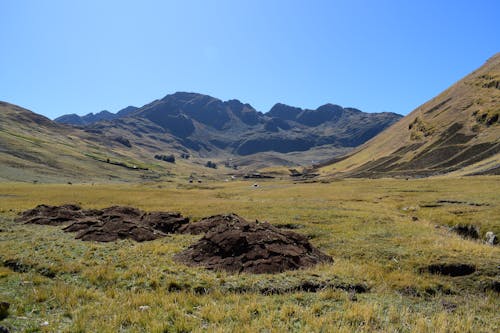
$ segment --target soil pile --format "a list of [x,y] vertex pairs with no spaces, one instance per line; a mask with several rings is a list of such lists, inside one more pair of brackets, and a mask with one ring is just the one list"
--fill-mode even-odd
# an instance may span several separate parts
[[189,265],[198,265],[210,269],[221,269],[231,272],[266,273],[275,273],[307,267],[324,262],[334,262],[331,257],[321,252],[310,244],[306,237],[290,231],[284,231],[277,228],[268,223],[248,222],[235,214],[214,216],[207,219],[206,224],[210,221],[217,226],[212,228],[196,243],[192,245],[186,250],[176,255],[176,260]]
[[233,212],[229,214],[216,215],[204,218],[197,222],[186,224],[182,226],[179,230],[180,233],[187,233],[197,235],[206,233],[214,229],[220,225],[232,226],[232,225],[243,222],[248,222]]
[[15,219],[16,222],[22,222],[28,224],[53,225],[58,225],[84,217],[84,213],[81,211],[81,207],[77,205],[69,204],[64,205],[60,206],[51,206],[42,204],[32,209],[30,209],[21,213],[20,216]]
[[40,205],[35,208],[24,212],[15,221],[19,222],[48,225],[52,225],[69,224],[62,229],[67,232],[77,232],[76,238],[86,241],[91,241],[108,242],[128,238],[139,242],[153,240],[161,237],[165,237],[167,233],[173,233],[189,222],[189,218],[183,217],[180,213],[166,212],[145,212],[133,207],[119,206],[108,207],[101,210],[82,210],[80,206],[74,205],[52,206]]

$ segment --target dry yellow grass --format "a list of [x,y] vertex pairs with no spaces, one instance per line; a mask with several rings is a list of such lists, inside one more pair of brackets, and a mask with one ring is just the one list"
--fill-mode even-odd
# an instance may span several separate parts
[[[491,247],[477,241],[463,240],[443,226],[460,223],[478,224],[483,235],[489,229],[500,235],[500,177],[475,177],[414,180],[343,180],[330,183],[296,184],[283,181],[263,181],[258,188],[251,187],[252,182],[217,182],[192,185],[182,182],[129,185],[124,184],[66,185],[0,184],[0,260],[12,259],[25,266],[23,274],[0,266],[0,299],[11,303],[10,316],[0,324],[20,331],[65,332],[170,332],[211,331],[272,332],[295,331],[322,332],[491,332],[500,330],[497,311],[500,306],[499,294],[483,288],[498,279],[499,247]],[[121,241],[114,243],[81,242],[56,227],[15,224],[11,219],[19,212],[42,203],[51,204],[78,203],[88,208],[115,205],[130,205],[147,210],[177,210],[195,219],[216,213],[235,212],[249,219],[267,220],[275,224],[293,223],[304,227],[295,231],[308,235],[314,245],[335,258],[334,264],[274,275],[233,275],[184,266],[174,261],[172,256],[196,240],[198,236],[176,235],[150,242]],[[419,272],[420,268],[435,262],[457,262],[474,264],[477,270],[474,274],[461,277],[438,276]],[[366,285],[370,291],[356,294],[337,288],[328,288],[314,292],[295,291],[270,295],[262,294],[263,290],[293,290],[305,282],[328,283],[339,286]],[[456,200],[464,203],[430,207],[441,199]]]

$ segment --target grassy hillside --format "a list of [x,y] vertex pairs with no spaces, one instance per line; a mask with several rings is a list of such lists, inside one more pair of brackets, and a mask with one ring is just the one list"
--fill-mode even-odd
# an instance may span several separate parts
[[[49,182],[63,183],[68,182],[88,183],[97,181],[142,182],[171,179],[173,174],[187,179],[191,174],[204,178],[216,177],[224,171],[204,168],[205,158],[185,160],[179,157],[182,150],[167,142],[159,142],[145,139],[140,146],[135,140],[127,146],[126,136],[128,132],[118,129],[105,133],[90,133],[74,127],[58,124],[44,117],[12,104],[0,102],[0,181]],[[175,163],[169,163],[155,159],[154,154],[175,154],[177,158]]]
[[[245,156],[236,156],[222,151],[213,151],[209,154],[200,154],[185,147],[163,129],[145,119],[121,119],[112,125],[100,123],[91,128],[78,128],[56,123],[46,118],[21,107],[0,101],[0,181],[8,181],[72,183],[113,181],[118,182],[157,181],[171,179],[174,174],[186,180],[192,175],[200,179],[225,178],[229,174],[237,173],[241,174],[268,166],[284,166],[307,165],[328,156],[336,156],[351,150],[351,148],[340,148],[335,145],[325,145],[302,152],[281,153],[269,152]],[[154,158],[155,155],[172,155],[176,157],[175,163],[168,163]],[[214,161],[219,168],[213,169],[204,166],[209,161]],[[187,160],[180,157],[187,154],[191,157]]]
[[[496,54],[483,66],[458,82],[433,99],[419,107],[401,120],[359,148],[348,157],[320,168],[321,173],[360,177],[401,176],[425,176],[453,172],[461,174],[480,174],[484,173],[499,174],[500,167],[500,54]],[[464,168],[469,168],[464,172],[460,172]]]
[[[0,323],[14,331],[109,332],[267,331],[350,332],[494,332],[499,330],[498,313],[500,298],[491,288],[499,278],[500,248],[461,238],[447,229],[449,225],[474,223],[479,227],[481,235],[490,230],[499,234],[500,199],[500,178],[491,176],[447,179],[397,180],[341,180],[329,183],[295,184],[279,181],[260,182],[261,186],[255,189],[250,182],[215,182],[200,184],[177,182],[136,185],[57,185],[0,183],[0,262],[16,262],[22,269],[0,268],[0,299],[11,303],[10,315]],[[204,216],[226,212],[235,212],[249,219],[267,220],[276,225],[286,225],[309,237],[312,244],[333,257],[335,263],[303,270],[272,275],[234,275],[185,266],[174,261],[172,256],[197,240],[199,236],[175,235],[145,243],[126,241],[111,243],[81,242],[58,227],[16,224],[12,219],[19,212],[41,203],[60,204],[69,202],[99,208],[117,204],[134,206],[147,210],[176,210],[196,220]],[[473,265],[477,270],[471,275],[453,277],[430,274],[424,269],[432,263],[463,263]],[[349,291],[349,286],[364,285],[369,289],[365,293]]]

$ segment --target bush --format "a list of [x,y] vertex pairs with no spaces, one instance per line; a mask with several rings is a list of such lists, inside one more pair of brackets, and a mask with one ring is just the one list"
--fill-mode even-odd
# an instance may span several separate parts
[[211,161],[207,161],[207,163],[205,165],[206,167],[216,169],[217,167],[216,163],[215,163]]
[[171,163],[175,163],[175,156],[172,154],[168,155],[154,155],[155,159],[160,160]]

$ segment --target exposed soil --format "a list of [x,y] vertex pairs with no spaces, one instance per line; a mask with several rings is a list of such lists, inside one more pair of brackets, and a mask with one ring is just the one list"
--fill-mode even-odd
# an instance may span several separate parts
[[[132,239],[139,242],[152,240],[163,237],[170,233],[206,234],[197,242],[175,257],[178,261],[191,265],[197,265],[212,269],[220,269],[232,272],[267,273],[275,273],[307,267],[324,262],[334,262],[331,257],[321,252],[310,244],[307,237],[288,230],[282,230],[268,223],[250,222],[235,214],[219,215],[210,216],[194,223],[189,223],[189,219],[179,213],[165,212],[145,212],[133,207],[115,206],[98,210],[83,210],[80,206],[74,205],[52,206],[40,205],[35,208],[22,213],[16,220],[23,223],[50,225],[65,225],[63,231],[77,233],[76,238],[86,241],[108,242],[120,239]],[[14,269],[24,269],[15,263],[6,263]],[[295,225],[284,225],[288,227],[299,227]]]
[[454,277],[461,276],[469,275],[475,272],[476,268],[473,265],[460,263],[438,263],[436,264],[432,264],[421,270],[422,271],[426,271],[432,274],[446,275]]
[[473,225],[456,225],[451,228],[451,230],[459,235],[464,238],[475,239],[479,239],[479,231],[477,227]]
[[231,213],[232,214],[224,214],[216,215],[204,218],[197,222],[187,224],[182,226],[179,230],[180,233],[194,234],[194,235],[206,233],[214,229],[220,225],[224,225],[229,227],[237,223],[246,222],[243,218],[235,214]]
[[275,273],[307,267],[324,262],[334,262],[331,257],[321,252],[310,244],[305,236],[289,231],[283,231],[266,222],[248,222],[235,214],[210,217],[210,222],[217,225],[212,228],[196,243],[192,245],[186,250],[176,255],[176,260],[185,264],[202,266],[208,269],[225,270],[230,272],[267,273]]
[[132,207],[120,206],[116,206],[105,208],[101,210],[82,210],[80,206],[76,205],[48,206],[46,205],[40,205],[35,208],[24,212],[15,221],[31,224],[54,225],[66,224],[63,230],[67,232],[77,232],[76,238],[86,241],[91,241],[108,242],[128,238],[139,242],[152,240],[166,236],[167,233],[172,233],[177,232],[180,227],[189,222],[189,218],[183,217],[180,213],[168,212],[145,212]]
[[15,219],[16,222],[23,222],[29,224],[52,225],[58,225],[84,217],[81,207],[77,205],[68,204],[66,205],[59,206],[39,205],[32,209],[22,212],[20,216]]

